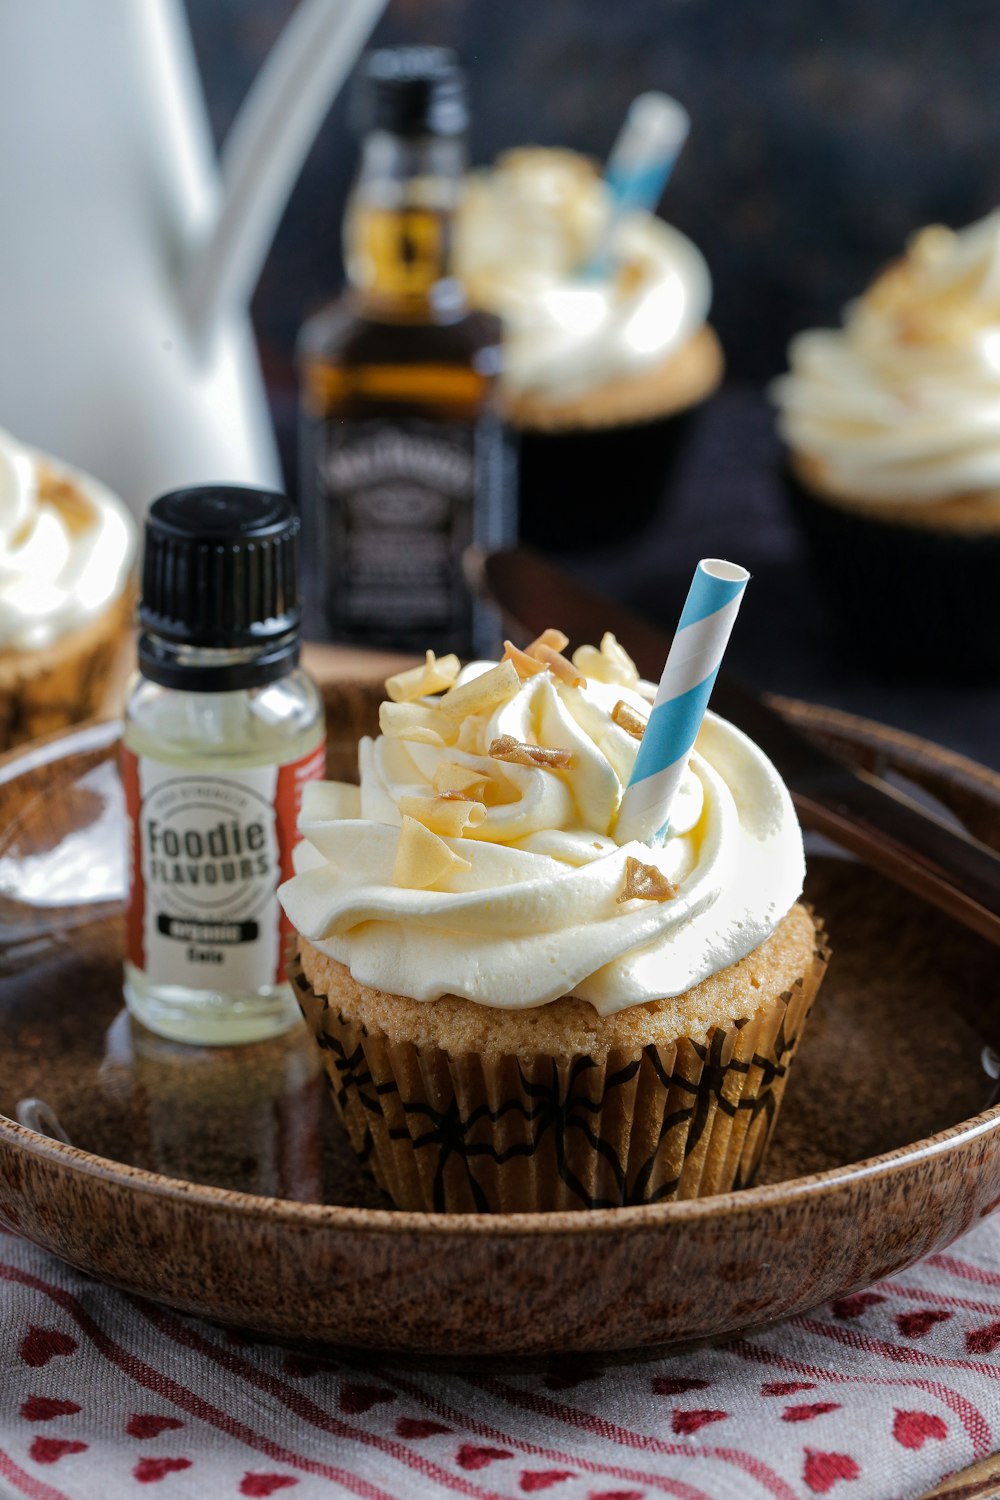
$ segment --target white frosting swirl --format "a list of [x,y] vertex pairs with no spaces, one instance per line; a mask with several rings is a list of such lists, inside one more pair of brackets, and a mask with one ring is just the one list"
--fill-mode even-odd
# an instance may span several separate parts
[[[496,1008],[531,1008],[570,994],[586,999],[603,1015],[660,997],[676,995],[749,953],[771,934],[801,893],[804,871],[801,835],[787,790],[764,754],[736,728],[708,713],[672,811],[670,834],[663,848],[615,843],[613,826],[639,743],[611,718],[618,700],[645,712],[649,706],[635,684],[594,680],[573,687],[546,671],[527,679],[505,704],[463,723],[457,746],[439,746],[383,736],[360,742],[361,788],[318,782],[305,789],[295,876],[278,893],[292,922],[319,950],[346,965],[358,982],[425,1001],[450,993]],[[495,791],[482,824],[444,842],[469,865],[441,877],[432,889],[401,888],[391,879],[401,828],[400,799],[435,795],[430,781],[444,761],[493,777]],[[499,762],[486,753],[493,740],[506,734],[523,743],[570,751],[572,764],[561,770]],[[677,888],[672,900],[622,899],[629,856],[657,869]]]
[[[133,561],[136,539],[134,524],[119,499],[97,481],[21,444],[0,429],[0,650],[42,649],[95,616],[121,593]],[[40,463],[57,483],[63,481],[70,489],[62,504],[42,483]]]
[[582,268],[599,249],[612,218],[612,200],[608,188],[586,159],[569,151],[525,148],[505,154],[492,171],[474,173],[468,182],[456,229],[456,268],[473,301],[499,314],[505,323],[503,382],[513,391],[537,390],[554,399],[569,398],[619,376],[662,362],[704,325],[711,301],[711,280],[702,255],[686,237],[649,213],[629,213],[611,230],[607,271],[588,275]]
[[935,225],[914,236],[903,259],[891,265],[860,299],[846,307],[843,329],[803,332],[792,341],[789,352],[790,373],[773,383],[772,394],[780,408],[779,431],[794,452],[817,464],[820,483],[845,499],[921,503],[992,490],[991,501],[1000,506],[1000,210],[960,233]]

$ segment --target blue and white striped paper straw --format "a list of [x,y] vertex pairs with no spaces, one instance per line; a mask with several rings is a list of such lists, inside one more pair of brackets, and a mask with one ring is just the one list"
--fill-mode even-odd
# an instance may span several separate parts
[[717,558],[699,561],[665,665],[652,709],[619,813],[615,834],[619,846],[635,839],[653,846],[662,843],[668,826],[670,809],[700,727],[749,575],[745,568]]
[[669,95],[650,90],[634,99],[605,166],[604,179],[610,191],[612,206],[610,219],[585,269],[589,275],[607,275],[610,263],[610,243],[619,221],[625,214],[638,210],[654,211],[683,146],[690,128],[690,119],[684,107]]
[[609,155],[604,175],[615,201],[616,215],[637,209],[654,211],[690,130],[690,119],[686,110],[677,100],[663,93],[651,91],[639,96],[632,102],[622,129]]

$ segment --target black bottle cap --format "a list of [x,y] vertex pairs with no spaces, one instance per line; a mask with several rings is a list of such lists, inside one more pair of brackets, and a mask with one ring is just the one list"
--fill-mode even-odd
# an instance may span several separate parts
[[465,77],[454,50],[426,45],[380,49],[369,53],[360,66],[354,96],[354,121],[359,134],[380,130],[403,136],[458,136],[464,134],[468,125]]
[[[207,485],[172,491],[153,502],[146,520],[139,619],[142,627],[138,658],[144,675],[161,684],[196,691],[222,691],[263,684],[287,672],[298,658],[301,614],[298,579],[299,518],[283,494],[243,486]],[[247,659],[212,663],[178,650],[184,647],[205,651],[247,652]]]

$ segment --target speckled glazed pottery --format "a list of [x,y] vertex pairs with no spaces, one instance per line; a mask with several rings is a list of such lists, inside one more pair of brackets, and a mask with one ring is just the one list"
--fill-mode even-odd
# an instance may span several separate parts
[[[807,893],[836,935],[836,952],[797,1061],[763,1180],[742,1192],[637,1207],[525,1215],[407,1213],[390,1210],[358,1165],[326,1098],[314,1045],[302,1027],[275,1041],[242,1048],[189,1049],[158,1040],[127,1018],[120,997],[123,820],[114,727],[98,725],[31,747],[0,766],[0,1215],[2,1223],[100,1279],[175,1307],[288,1339],[446,1355],[521,1355],[638,1348],[713,1337],[763,1324],[864,1286],[939,1248],[978,1221],[1000,1199],[1000,1108],[993,1103],[1000,1032],[995,949],[856,864],[830,855],[812,858]],[[922,741],[829,711],[791,705],[794,721],[869,766],[892,767],[940,798],[980,838],[1000,846],[1000,777]],[[327,689],[335,760],[376,709],[381,688],[352,684],[348,716],[337,687]]]

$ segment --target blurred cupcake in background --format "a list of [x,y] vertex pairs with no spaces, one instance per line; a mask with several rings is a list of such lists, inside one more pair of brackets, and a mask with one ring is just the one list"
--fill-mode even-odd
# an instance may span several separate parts
[[816,573],[834,610],[843,640],[875,667],[953,677],[991,673],[1000,669],[1000,634],[995,625],[993,593],[1000,575],[1000,211],[959,232],[933,225],[914,235],[904,256],[885,269],[862,296],[846,308],[842,329],[802,332],[789,345],[789,372],[772,384],[780,433],[788,448],[786,475],[790,498],[811,549]]
[[[606,542],[610,503],[620,535],[640,527],[654,512],[692,413],[719,386],[724,362],[718,340],[706,323],[713,289],[705,261],[693,243],[642,205],[655,204],[686,131],[686,115],[662,94],[637,99],[604,176],[589,159],[569,150],[527,147],[504,153],[493,168],[470,176],[456,228],[456,266],[473,303],[500,314],[504,324],[503,409],[518,436],[521,534],[540,545],[567,549]],[[678,140],[677,115],[685,122]]]
[[83,719],[99,711],[119,653],[126,647],[132,607],[136,530],[123,502],[98,481],[24,445],[0,429],[0,751]]

